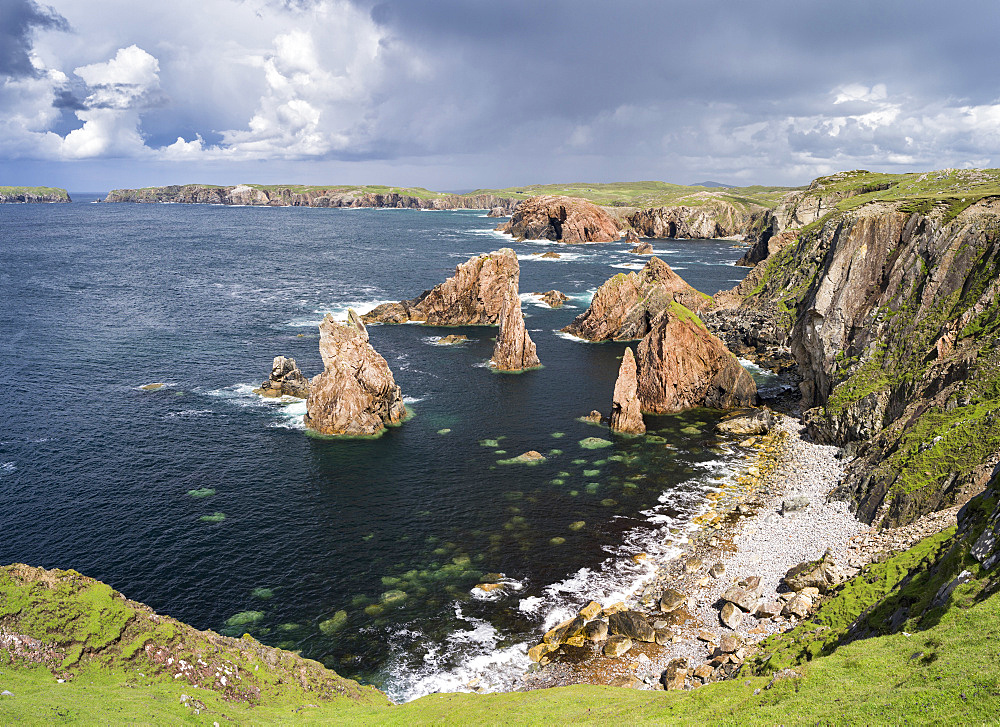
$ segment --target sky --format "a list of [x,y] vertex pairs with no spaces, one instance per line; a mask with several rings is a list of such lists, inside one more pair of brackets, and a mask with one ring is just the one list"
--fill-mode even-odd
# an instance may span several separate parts
[[60,186],[76,191],[187,183],[384,184],[462,190],[543,183],[660,180],[684,184],[710,180],[733,184],[803,185],[815,177],[850,168],[892,172],[1000,166],[1000,4],[994,0],[839,0],[835,3],[791,0],[177,0],[153,3],[125,0],[0,0],[0,184]]

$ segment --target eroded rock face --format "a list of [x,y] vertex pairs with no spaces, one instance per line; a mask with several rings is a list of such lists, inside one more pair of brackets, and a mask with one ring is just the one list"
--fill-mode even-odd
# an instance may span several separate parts
[[307,398],[309,393],[309,380],[301,373],[293,357],[276,356],[273,360],[272,369],[269,379],[263,382],[260,388],[253,390],[258,394],[269,397],[279,397],[285,395],[301,398]]
[[385,426],[401,422],[407,414],[400,390],[385,359],[371,346],[365,326],[352,309],[345,324],[337,323],[329,313],[320,324],[320,350],[325,370],[313,378],[310,384],[305,423],[308,428],[327,435],[371,436],[381,433]]
[[664,262],[656,257],[651,257],[642,271],[626,274],[620,273],[609,279],[597,290],[588,309],[562,331],[592,341],[640,339],[649,332],[652,320],[672,303],[676,302],[695,312],[707,311],[715,307],[715,302],[689,285]]
[[568,300],[568,296],[557,290],[551,290],[541,295],[541,300],[552,308],[556,308],[560,307]]
[[499,330],[491,362],[496,370],[512,372],[535,368],[541,365],[536,353],[536,348],[526,329],[516,282],[512,287],[508,288],[499,324]]
[[455,267],[455,275],[414,299],[381,305],[362,317],[365,323],[394,323],[417,322],[440,326],[469,325],[495,325],[499,323],[505,300],[512,287],[516,297],[519,283],[519,266],[516,255],[510,247],[475,257]]
[[563,196],[542,195],[525,200],[518,205],[508,222],[497,227],[497,231],[506,232],[518,239],[545,239],[569,243],[606,242],[619,240],[619,226],[616,220],[604,209],[586,200]]
[[631,434],[643,434],[646,430],[642,417],[641,408],[637,392],[637,367],[632,348],[626,348],[620,368],[614,391],[610,420],[610,428],[615,431]]
[[638,346],[638,394],[643,412],[661,414],[675,412],[698,406],[725,409],[750,406],[756,401],[756,385],[750,375],[719,339],[710,333],[693,313],[677,303],[673,303],[652,322],[650,331]]

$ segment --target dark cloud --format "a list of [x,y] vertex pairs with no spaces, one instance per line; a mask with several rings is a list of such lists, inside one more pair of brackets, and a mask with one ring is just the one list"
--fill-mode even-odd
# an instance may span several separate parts
[[21,77],[35,75],[36,71],[30,62],[30,53],[32,45],[32,32],[40,29],[69,30],[69,23],[51,7],[40,5],[33,0],[0,0],[0,77]]

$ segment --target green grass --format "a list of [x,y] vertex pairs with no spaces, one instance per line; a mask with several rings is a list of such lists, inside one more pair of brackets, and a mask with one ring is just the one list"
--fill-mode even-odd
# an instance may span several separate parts
[[27,194],[53,196],[62,199],[69,199],[68,193],[65,189],[48,187],[12,186],[0,186],[0,196],[18,195]]

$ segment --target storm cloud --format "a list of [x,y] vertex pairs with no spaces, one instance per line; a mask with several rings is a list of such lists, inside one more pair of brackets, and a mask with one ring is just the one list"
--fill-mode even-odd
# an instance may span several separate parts
[[0,5],[0,77],[18,78],[39,73],[31,61],[32,37],[36,30],[54,30],[65,31],[69,29],[67,21],[52,8],[40,5],[33,0],[1,0]]

